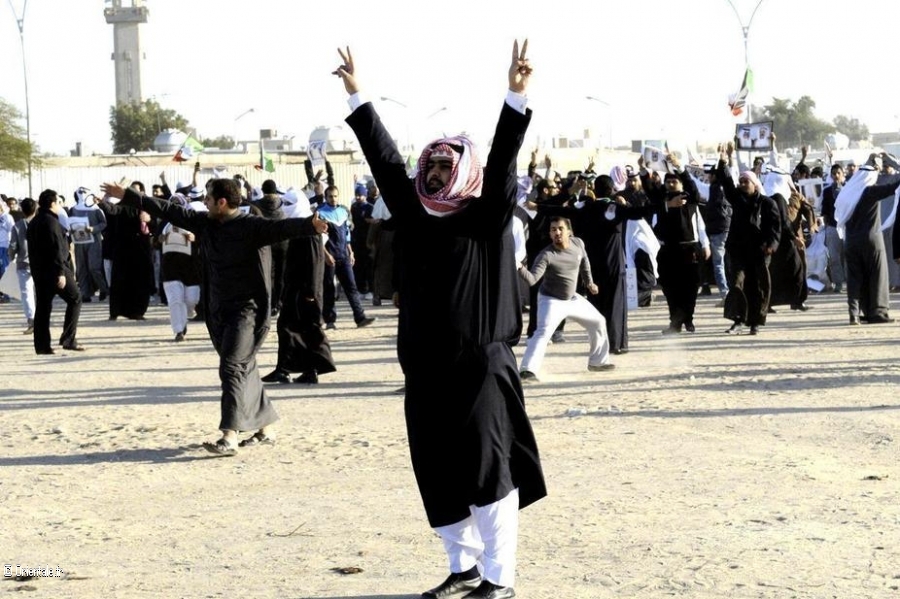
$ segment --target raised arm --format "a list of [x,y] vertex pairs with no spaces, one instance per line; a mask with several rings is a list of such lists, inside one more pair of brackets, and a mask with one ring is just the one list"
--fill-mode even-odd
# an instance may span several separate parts
[[413,183],[407,175],[405,162],[399,152],[393,140],[386,130],[373,106],[370,102],[363,103],[359,95],[360,89],[356,79],[356,73],[350,49],[337,49],[343,62],[333,73],[342,79],[353,111],[346,121],[354,131],[388,208],[394,217],[404,221],[412,215],[423,211],[418,201]]
[[497,204],[492,207],[504,224],[511,215],[516,202],[517,176],[517,159],[531,116],[531,111],[525,108],[527,90],[533,70],[527,57],[528,42],[526,38],[520,49],[518,41],[514,42],[508,76],[509,93],[502,109],[495,132],[491,149],[485,164],[484,181],[482,196]]

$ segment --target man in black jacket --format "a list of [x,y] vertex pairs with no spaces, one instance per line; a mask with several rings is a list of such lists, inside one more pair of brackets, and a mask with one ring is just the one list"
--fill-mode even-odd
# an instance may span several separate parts
[[48,189],[39,194],[38,211],[28,227],[27,236],[30,264],[35,287],[36,304],[34,322],[34,346],[37,354],[55,354],[51,346],[50,321],[53,299],[58,294],[67,304],[63,330],[59,343],[65,350],[80,351],[84,349],[76,340],[77,327],[81,306],[81,295],[77,286],[66,234],[59,222],[58,215],[62,209],[55,191]]

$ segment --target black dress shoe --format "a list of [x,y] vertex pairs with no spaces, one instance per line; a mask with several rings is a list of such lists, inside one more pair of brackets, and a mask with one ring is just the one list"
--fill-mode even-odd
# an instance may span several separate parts
[[289,374],[287,372],[280,370],[276,368],[276,369],[267,375],[261,377],[261,381],[265,383],[290,383],[291,381]]
[[684,328],[686,332],[690,333],[694,333],[696,329],[692,321],[684,324]]
[[312,369],[305,372],[300,375],[293,380],[294,383],[303,384],[318,384],[318,377],[316,369]]
[[79,351],[77,352],[85,351],[85,347],[77,343],[73,343],[69,344],[66,344],[62,346],[63,349],[69,351]]
[[460,599],[464,597],[471,597],[470,593],[481,587],[482,579],[477,574],[475,578],[464,578],[470,574],[451,573],[449,577],[441,584],[434,588],[422,593],[421,597],[425,599]]
[[464,596],[467,599],[509,599],[516,596],[514,589],[511,587],[502,587],[485,580],[479,587],[469,594]]
[[54,355],[55,351],[51,348],[47,349],[44,349],[36,350],[36,354],[41,355]]
[[376,321],[376,317],[366,317],[361,320],[356,322],[356,326],[359,328],[367,327]]
[[896,319],[885,316],[877,315],[875,316],[871,316],[867,319],[868,324],[878,324],[891,323],[895,322]]
[[803,311],[808,311],[810,308],[807,304],[803,303],[799,303],[801,304],[797,304],[791,305],[791,310],[798,311],[796,310]]

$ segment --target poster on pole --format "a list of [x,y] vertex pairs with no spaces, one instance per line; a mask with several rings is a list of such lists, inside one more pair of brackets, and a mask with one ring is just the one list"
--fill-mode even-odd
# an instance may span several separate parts
[[753,123],[737,124],[735,133],[737,150],[743,150],[770,151],[772,147],[771,135],[773,131],[773,121],[764,121]]

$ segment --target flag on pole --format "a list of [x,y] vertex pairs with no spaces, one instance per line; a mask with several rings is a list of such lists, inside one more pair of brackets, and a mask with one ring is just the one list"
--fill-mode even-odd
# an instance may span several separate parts
[[748,96],[753,90],[753,71],[747,66],[740,90],[735,94],[729,95],[729,105],[734,116],[739,116],[742,112],[747,103]]
[[257,170],[264,171],[271,173],[275,172],[274,162],[269,155],[265,153],[264,148],[263,142],[261,139],[259,146],[260,150],[259,163],[255,167]]
[[203,145],[198,141],[189,135],[185,141],[176,153],[173,160],[177,162],[185,162],[193,159],[204,150]]

